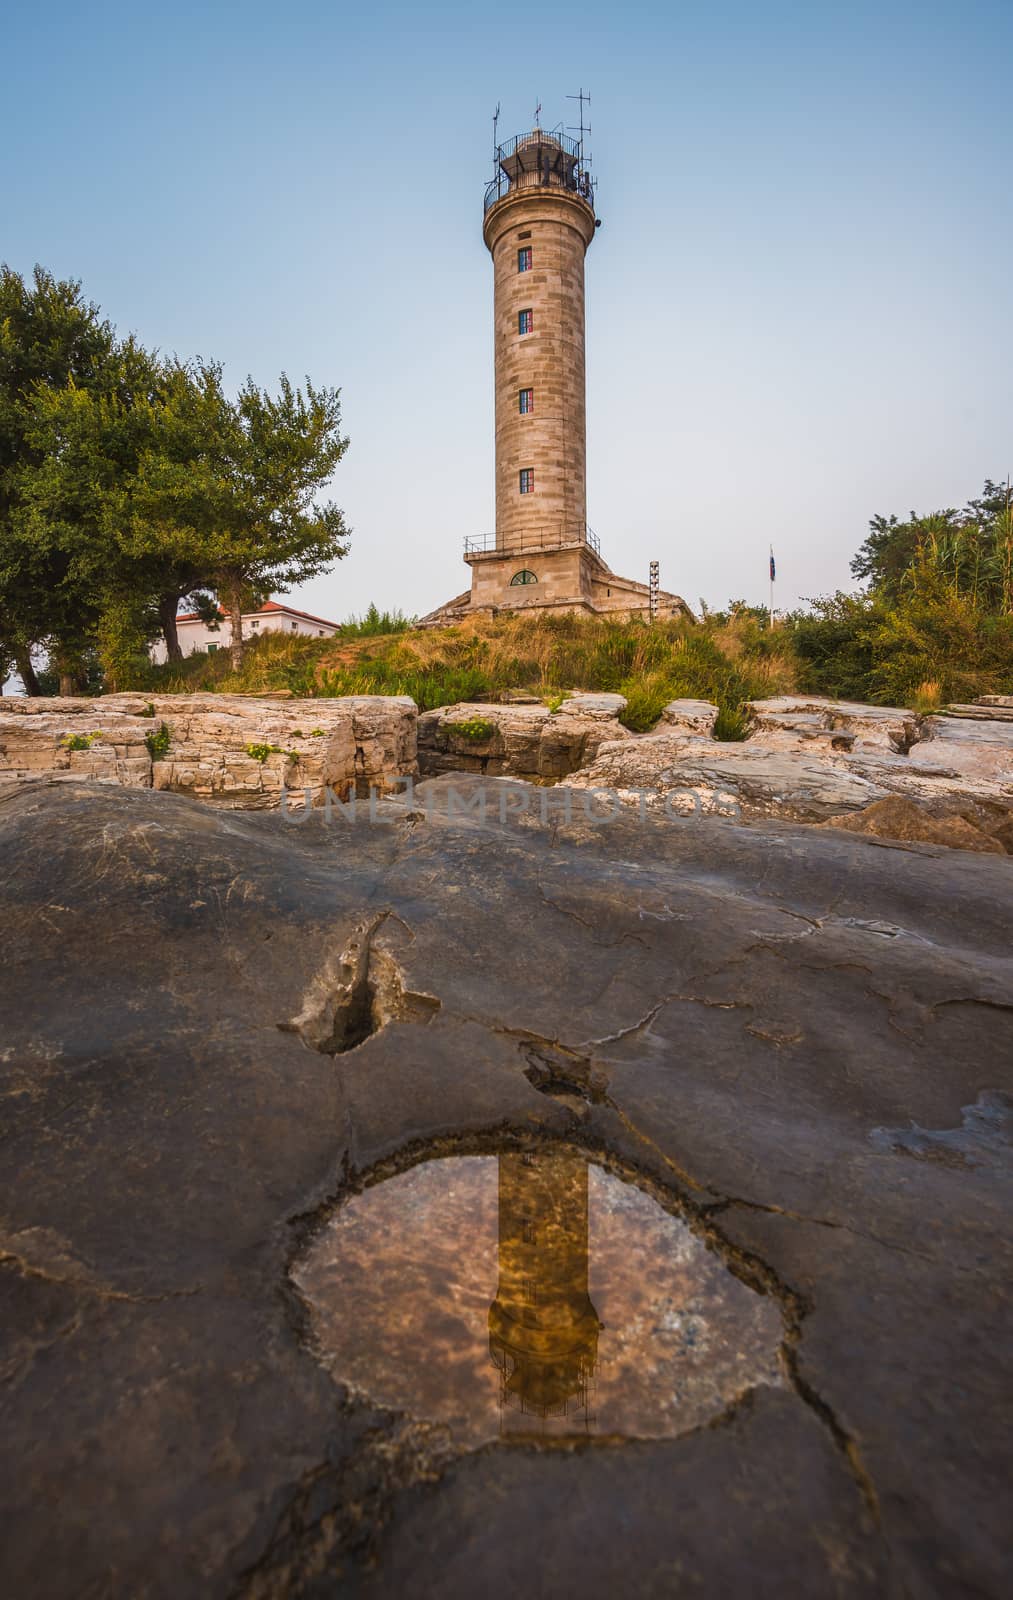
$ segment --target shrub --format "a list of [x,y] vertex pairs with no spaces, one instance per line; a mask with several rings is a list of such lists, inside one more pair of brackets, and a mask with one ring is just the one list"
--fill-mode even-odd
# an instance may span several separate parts
[[667,676],[661,673],[652,673],[640,679],[627,679],[621,684],[620,691],[627,699],[626,708],[620,713],[619,721],[633,732],[646,732],[656,725],[666,704],[674,697]]
[[145,743],[152,761],[159,761],[164,759],[168,751],[171,737],[169,728],[163,720],[157,731],[153,731],[145,735]]
[[818,693],[876,703],[915,706],[924,685],[934,685],[940,700],[970,700],[981,694],[1009,692],[1013,685],[1013,616],[982,611],[935,579],[924,577],[918,586],[896,602],[870,596],[840,594],[811,602],[811,611],[793,617],[792,633],[800,660],[801,687]]
[[478,716],[464,721],[448,724],[448,731],[458,735],[468,741],[477,743],[484,742],[493,737],[497,730],[495,722]]
[[338,635],[343,638],[384,636],[404,632],[413,626],[417,619],[406,615],[399,610],[380,612],[375,603],[371,603],[366,612],[361,618],[353,616],[339,626]]
[[246,745],[245,750],[248,756],[262,764],[266,762],[271,753],[280,753],[280,747],[261,742],[254,742]]
[[735,742],[744,740],[748,737],[750,729],[749,718],[742,703],[737,707],[726,704],[720,706],[713,727],[714,739],[725,742]]
[[913,697],[912,704],[915,710],[922,713],[927,713],[938,710],[942,702],[941,686],[938,681],[928,680],[919,685]]

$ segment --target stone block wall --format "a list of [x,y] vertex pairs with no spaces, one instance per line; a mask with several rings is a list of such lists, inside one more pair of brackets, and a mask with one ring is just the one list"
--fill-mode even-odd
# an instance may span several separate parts
[[[92,699],[20,698],[0,701],[0,784],[43,777],[80,778],[182,793],[229,809],[276,808],[283,788],[293,791],[293,804],[301,804],[306,790],[312,805],[320,802],[327,786],[343,799],[374,787],[381,793],[396,790],[398,778],[416,776],[416,706],[409,697],[362,696],[332,699],[307,699],[210,695],[157,695],[121,694]],[[169,735],[167,749],[149,748],[164,727]]]

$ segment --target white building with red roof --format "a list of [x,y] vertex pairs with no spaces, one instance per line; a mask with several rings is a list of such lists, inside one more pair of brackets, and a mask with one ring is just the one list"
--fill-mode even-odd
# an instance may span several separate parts
[[[242,614],[243,638],[247,642],[266,633],[283,633],[288,636],[330,637],[337,631],[339,624],[269,599],[258,609]],[[199,653],[212,653],[230,648],[232,641],[232,625],[227,613],[219,607],[219,621],[211,625],[194,612],[177,616],[177,631],[183,656]],[[154,663],[164,663],[168,657],[164,639],[160,639],[152,646],[151,655]]]

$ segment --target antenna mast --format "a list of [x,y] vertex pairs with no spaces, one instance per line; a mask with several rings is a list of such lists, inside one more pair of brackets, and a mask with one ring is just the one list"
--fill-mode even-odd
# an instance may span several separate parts
[[565,97],[571,100],[577,99],[579,103],[579,127],[568,131],[579,132],[579,163],[582,167],[586,164],[584,154],[584,141],[585,135],[591,132],[590,124],[585,124],[584,115],[585,104],[590,108],[591,100],[590,92],[586,93],[580,88],[577,96],[569,95]]

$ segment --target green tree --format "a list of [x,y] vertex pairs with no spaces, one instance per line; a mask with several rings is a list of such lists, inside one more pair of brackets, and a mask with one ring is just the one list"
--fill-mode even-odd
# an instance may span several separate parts
[[982,494],[959,511],[952,508],[921,516],[912,511],[908,521],[878,515],[870,520],[870,533],[851,563],[852,575],[868,584],[870,592],[888,601],[897,601],[929,576],[942,578],[956,596],[988,609],[1013,610],[1013,522],[1009,486],[986,480]]
[[108,685],[124,686],[144,670],[149,642],[163,632],[170,660],[181,660],[175,620],[180,600],[210,607],[209,589],[226,600],[233,617],[233,656],[238,664],[243,648],[241,614],[272,591],[317,574],[347,550],[347,530],[336,506],[316,504],[316,495],[344,453],[337,391],[307,386],[304,394],[283,378],[277,398],[248,382],[234,401],[225,394],[220,365],[160,359],[129,339],[113,345],[87,383],[37,382],[25,399],[16,525],[23,570],[58,575],[56,593],[32,638],[55,640],[54,659],[82,664],[89,645],[97,645]]
[[242,612],[251,595],[262,596],[315,576],[347,553],[349,531],[336,504],[316,500],[346,451],[348,440],[341,435],[339,391],[307,383],[303,392],[282,375],[276,397],[248,380],[234,401],[225,396],[220,365],[202,362],[184,370],[188,378],[167,409],[158,446],[143,457],[131,494],[133,524],[139,529],[159,528],[178,554],[197,561],[232,619],[232,663],[238,668],[243,650]]
[[860,581],[868,583],[870,589],[889,598],[899,595],[907,572],[918,560],[925,546],[957,530],[960,524],[960,513],[953,508],[922,517],[912,511],[908,520],[902,523],[894,514],[888,517],[877,515],[870,520],[870,533],[850,564],[852,575]]
[[40,692],[32,661],[32,648],[47,642],[61,673],[63,687],[69,689],[84,643],[96,624],[92,597],[70,580],[68,560],[55,541],[43,533],[37,520],[25,516],[24,488],[26,473],[45,458],[36,435],[35,399],[41,386],[86,388],[105,372],[113,349],[113,331],[94,306],[83,299],[79,282],[57,280],[38,265],[30,282],[4,264],[0,268],[0,653],[14,659],[28,694]]

